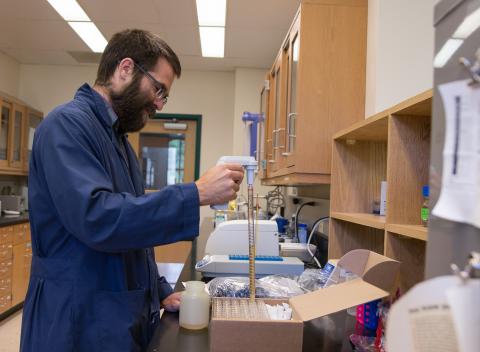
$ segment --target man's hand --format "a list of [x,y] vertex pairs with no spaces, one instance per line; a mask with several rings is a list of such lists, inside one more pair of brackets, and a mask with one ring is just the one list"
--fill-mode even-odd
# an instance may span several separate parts
[[181,292],[175,292],[165,298],[161,303],[162,309],[163,307],[166,311],[173,312],[177,312],[179,309],[181,298]]
[[237,164],[224,164],[222,165],[218,165],[210,169],[195,182],[199,193],[200,205],[206,205],[223,204],[236,198],[236,194],[239,190],[244,174],[244,170],[242,166]]

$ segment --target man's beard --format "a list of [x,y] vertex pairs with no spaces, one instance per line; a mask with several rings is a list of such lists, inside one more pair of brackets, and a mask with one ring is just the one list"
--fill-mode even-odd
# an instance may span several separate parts
[[151,98],[140,90],[141,75],[136,75],[131,82],[121,93],[116,93],[109,89],[109,93],[113,110],[117,114],[119,123],[119,133],[137,132],[143,128],[147,122],[149,117],[153,117],[156,111],[156,107]]

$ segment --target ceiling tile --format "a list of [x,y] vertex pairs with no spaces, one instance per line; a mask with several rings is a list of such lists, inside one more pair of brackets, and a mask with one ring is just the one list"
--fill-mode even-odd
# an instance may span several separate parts
[[124,22],[155,23],[159,23],[159,15],[151,0],[136,0],[133,2],[129,0],[102,1],[96,0],[77,0],[92,21],[97,22],[105,21]]
[[186,26],[176,26],[174,27],[170,27],[168,31],[166,31],[166,35],[164,39],[172,48],[178,55],[194,55],[201,56],[201,51],[200,38],[199,34],[198,27]]
[[23,48],[45,50],[56,50],[60,49],[77,50],[89,50],[88,46],[81,40],[65,21],[22,20],[4,20],[0,22],[0,47]]
[[159,15],[159,22],[163,25],[172,26],[170,25],[179,26],[198,26],[198,21],[196,11],[196,0],[152,0],[156,8]]
[[45,0],[1,0],[1,4],[0,19],[24,19],[47,20],[57,20],[61,19],[61,18],[49,3]]
[[[235,30],[227,28],[226,35],[226,57],[239,58],[252,58],[256,57],[260,59],[269,59],[272,63],[286,35],[287,31],[277,30],[265,30],[259,31],[252,29]],[[255,41],[251,39],[255,37]]]
[[69,55],[64,51],[58,50],[49,50],[27,49],[9,48],[11,49],[1,49],[1,51],[18,61],[24,64],[34,64],[57,65],[78,65],[78,63]]
[[108,40],[116,33],[126,29],[141,29],[149,31],[161,37],[162,38],[166,36],[162,28],[159,24],[151,23],[143,23],[139,21],[117,21],[113,22],[109,21],[110,22],[96,22],[97,26],[102,33]]
[[244,0],[240,1],[227,1],[227,20],[226,27],[238,27],[254,29],[263,29],[267,28],[276,29],[281,29],[287,31],[292,21],[300,3],[300,0]]

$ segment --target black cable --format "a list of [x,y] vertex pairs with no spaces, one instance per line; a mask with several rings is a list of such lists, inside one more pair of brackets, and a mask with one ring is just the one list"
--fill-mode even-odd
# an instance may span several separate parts
[[316,203],[313,201],[310,201],[303,203],[298,207],[296,212],[294,222],[295,220],[294,229],[294,239],[295,237],[298,241],[297,225],[298,227],[298,219],[301,209],[305,206],[314,206]]

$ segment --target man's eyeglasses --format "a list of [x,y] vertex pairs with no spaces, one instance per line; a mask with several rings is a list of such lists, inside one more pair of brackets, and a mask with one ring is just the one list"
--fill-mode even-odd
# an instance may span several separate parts
[[155,94],[156,99],[157,99],[161,100],[163,105],[167,104],[168,99],[168,95],[166,95],[166,89],[165,85],[157,80],[146,70],[140,65],[136,63],[135,64],[142,73],[151,80],[154,86],[157,90]]

